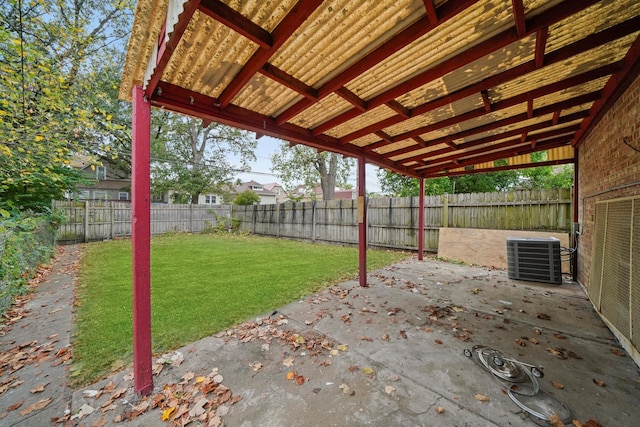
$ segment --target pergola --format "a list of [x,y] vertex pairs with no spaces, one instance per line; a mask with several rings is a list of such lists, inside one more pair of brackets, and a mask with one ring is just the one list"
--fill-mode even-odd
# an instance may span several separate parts
[[[576,151],[587,134],[640,71],[640,3],[636,0],[387,0],[365,1],[333,0],[140,0],[137,7],[119,97],[133,102],[133,192],[134,389],[144,395],[153,389],[151,370],[149,180],[150,106],[154,106],[200,118],[205,125],[214,121],[266,135],[358,158],[360,285],[366,285],[366,221],[364,171],[367,162],[420,180],[422,190],[426,178],[575,162]],[[423,249],[424,197],[420,197],[418,257]],[[532,163],[531,153],[546,151],[546,161]]]

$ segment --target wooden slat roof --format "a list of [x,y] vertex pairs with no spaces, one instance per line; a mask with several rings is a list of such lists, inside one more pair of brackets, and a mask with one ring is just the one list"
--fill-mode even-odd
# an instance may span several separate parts
[[121,99],[130,99],[132,86],[141,84],[154,105],[212,121],[216,121],[317,148],[353,156],[364,156],[368,162],[411,176],[428,177],[492,170],[494,160],[508,159],[510,168],[529,166],[532,152],[547,150],[548,165],[573,162],[574,147],[638,73],[640,66],[640,2],[636,0],[595,1],[591,0],[387,0],[365,1],[341,0],[141,0],[138,4],[121,85]]

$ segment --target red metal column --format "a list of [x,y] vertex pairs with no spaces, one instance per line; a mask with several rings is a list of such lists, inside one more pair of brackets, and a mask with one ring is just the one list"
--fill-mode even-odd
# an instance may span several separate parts
[[358,231],[359,237],[358,241],[359,257],[359,284],[364,287],[368,286],[366,279],[367,274],[366,263],[367,237],[366,201],[365,182],[365,173],[366,163],[364,157],[358,157],[358,181],[357,185],[358,189]]
[[420,194],[419,197],[419,205],[418,228],[418,260],[423,260],[424,244],[424,238],[425,208],[424,204],[425,188],[424,178],[420,178],[419,181]]
[[151,300],[150,277],[150,113],[150,104],[144,97],[144,92],[140,86],[135,86],[132,92],[133,105],[132,126],[132,234],[133,264],[133,347],[134,369],[134,391],[142,395],[147,395],[153,391],[151,340]]

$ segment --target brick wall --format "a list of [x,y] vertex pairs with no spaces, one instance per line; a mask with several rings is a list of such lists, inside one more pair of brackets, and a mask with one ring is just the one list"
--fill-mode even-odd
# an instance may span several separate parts
[[609,110],[580,146],[578,152],[578,189],[579,193],[578,212],[582,235],[579,240],[578,261],[578,280],[588,288],[591,266],[592,242],[594,229],[595,207],[597,201],[640,195],[640,154],[625,144],[622,139],[627,137],[630,143],[640,149],[640,78],[639,76]]

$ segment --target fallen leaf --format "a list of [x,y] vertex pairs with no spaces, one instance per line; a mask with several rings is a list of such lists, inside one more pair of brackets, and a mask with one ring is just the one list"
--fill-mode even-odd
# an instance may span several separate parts
[[300,375],[296,377],[296,381],[298,385],[300,385],[304,384],[305,380],[305,378],[301,375]]
[[520,346],[526,346],[526,342],[522,339],[519,338],[514,341]]
[[292,380],[296,378],[296,373],[292,371],[291,371],[286,374],[286,379],[288,380]]
[[109,400],[113,400],[112,401],[121,397],[126,393],[127,389],[126,386],[115,391],[111,396]]
[[488,396],[481,394],[476,394],[475,397],[478,401],[485,402],[491,401],[490,400],[490,398]]
[[556,413],[552,413],[548,418],[548,420],[552,427],[565,427],[565,425],[560,419]]
[[537,313],[536,316],[539,319],[545,320],[549,320],[552,318],[548,315],[540,312],[541,313]]
[[560,339],[566,339],[566,336],[563,335],[559,333],[555,333],[553,334],[555,338]]
[[370,337],[362,335],[360,339],[364,341],[372,342],[374,340]]
[[45,388],[48,384],[49,383],[44,383],[46,384],[41,384],[36,386],[34,389],[30,390],[30,392],[34,394],[37,393],[43,392]]
[[403,339],[407,339],[407,335],[405,331],[404,330],[400,330],[400,334]]
[[106,425],[107,421],[107,419],[103,417],[94,422],[92,425],[92,427],[103,427]]
[[612,354],[616,354],[615,355],[624,357],[626,355],[620,349],[616,348],[611,348],[610,350]]
[[600,387],[605,387],[606,385],[605,381],[603,380],[598,380],[594,378],[593,380],[594,384],[598,385]]
[[255,362],[252,366],[252,370],[255,372],[257,372],[263,367],[262,363],[258,362]]
[[367,366],[363,368],[363,373],[367,375],[373,375],[375,372],[373,368]]
[[[477,295],[479,293],[480,289],[476,288],[472,288],[471,291],[474,295]],[[439,406],[438,408],[440,408]]]
[[535,333],[538,335],[542,335],[542,331],[538,329],[535,329]]
[[197,378],[196,376],[194,383],[197,384],[204,382],[206,378],[205,376],[198,376]]
[[441,414],[445,412],[445,408],[441,406],[437,406],[435,409],[435,411],[437,414]]
[[24,400],[21,400],[11,405],[6,409],[9,411],[13,411],[19,408],[24,402]]
[[396,389],[395,387],[389,385],[384,387],[386,388],[384,389],[387,394],[391,395]]
[[435,341],[436,344],[442,345],[443,343],[441,340],[437,339]]
[[598,420],[594,419],[590,419],[582,425],[584,426],[582,427],[603,427],[601,423]]
[[348,345],[344,344],[339,344],[337,348],[339,351],[346,352],[348,351]]
[[539,341],[537,339],[533,338],[529,338],[529,340],[532,344],[537,345],[539,344]]
[[176,409],[176,407],[170,407],[170,408],[163,410],[161,418],[162,421],[167,421],[175,411]]
[[552,381],[551,383],[553,387],[557,388],[558,389],[564,389],[564,385],[562,383],[554,382]]
[[349,394],[353,391],[352,390],[348,385],[343,383],[338,387],[342,390],[344,394]]
[[282,364],[288,368],[291,368],[289,367],[293,366],[293,357],[289,357],[291,358],[285,359],[282,362]]
[[189,416],[194,417],[198,417],[206,412],[204,408],[204,406],[208,403],[209,403],[208,399],[204,398],[201,398],[196,402],[189,412]]
[[389,335],[387,334],[383,334],[381,337],[381,339],[385,341],[389,341],[390,339]]
[[44,408],[54,399],[51,397],[46,399],[42,399],[30,405],[21,411],[19,415],[24,416],[34,411],[43,409]]

